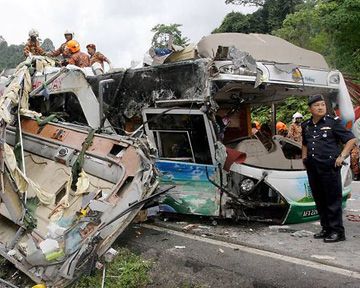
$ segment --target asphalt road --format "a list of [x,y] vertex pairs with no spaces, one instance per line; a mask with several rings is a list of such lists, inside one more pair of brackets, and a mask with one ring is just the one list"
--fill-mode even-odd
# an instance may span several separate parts
[[126,233],[122,235],[120,240],[122,244],[131,250],[141,254],[145,258],[154,261],[152,272],[153,283],[148,287],[328,287],[360,287],[360,273],[320,263],[287,256],[259,249],[250,248],[243,245],[231,244],[222,241],[205,238],[150,225],[144,227],[132,226]]
[[151,274],[153,281],[148,287],[271,287],[353,287],[360,288],[360,222],[348,221],[347,215],[358,215],[360,210],[360,182],[353,185],[352,200],[348,202],[348,206],[344,211],[344,219],[347,232],[347,241],[333,244],[326,244],[309,237],[293,237],[290,232],[302,230],[316,232],[320,227],[315,223],[310,223],[291,225],[287,233],[282,233],[263,224],[245,223],[238,225],[219,225],[212,227],[197,219],[198,230],[183,232],[182,228],[190,222],[157,222],[149,224],[137,225],[132,225],[118,240],[120,244],[154,262]]

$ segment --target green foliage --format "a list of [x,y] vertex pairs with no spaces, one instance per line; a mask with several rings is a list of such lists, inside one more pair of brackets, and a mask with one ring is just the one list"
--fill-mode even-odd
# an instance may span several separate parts
[[163,48],[168,48],[169,36],[170,35],[172,35],[173,39],[173,44],[181,46],[185,46],[187,45],[189,40],[187,37],[183,37],[181,32],[179,28],[183,25],[179,24],[168,24],[170,25],[162,24],[158,24],[151,29],[151,32],[155,32],[154,33],[152,40],[152,47]]
[[318,9],[316,9],[316,2],[310,2],[305,5],[298,11],[294,13],[287,16],[283,23],[282,28],[275,30],[273,34],[286,40],[296,45],[307,49],[316,51],[320,53],[325,56],[329,55],[330,51],[329,49],[330,43],[329,35],[323,29]]
[[259,6],[263,6],[266,0],[226,0],[225,3],[228,4],[244,5]]
[[337,0],[335,1],[318,1],[320,2],[318,6],[319,13],[322,19],[322,23],[331,40],[333,49],[331,57],[332,64],[338,68],[348,73],[355,74],[360,78],[360,0]]
[[[284,102],[278,103],[276,106],[277,117],[277,121],[281,121],[287,124],[290,124],[292,120],[292,115],[297,112],[300,112],[304,117],[304,119],[310,118],[310,114],[308,110],[307,99],[306,97],[300,97],[291,97],[287,98]],[[251,113],[251,117],[253,121],[255,120],[261,123],[271,123],[271,114],[272,116],[271,106],[264,105],[260,105],[260,106],[252,108]]]
[[[228,14],[227,14],[224,19],[220,26],[220,27],[217,28],[211,33],[237,32],[246,33],[250,33],[254,30],[250,22],[252,17],[249,15],[245,15],[240,12],[232,12]],[[259,31],[254,31],[257,32]]]
[[[23,44],[17,45],[12,45],[8,46],[7,42],[0,36],[0,72],[4,69],[16,68],[17,65],[21,62],[25,60],[25,57],[23,53],[24,46]],[[41,46],[45,51],[50,51],[55,49],[52,41],[48,38],[46,38],[43,42]]]
[[325,56],[330,65],[346,73],[360,77],[360,29],[357,28],[360,26],[360,1],[356,0],[339,0],[335,1],[331,0],[327,1],[323,0],[310,0],[300,7],[300,10],[287,16],[283,23],[282,28],[278,29],[274,34],[304,48],[316,51]]
[[[111,263],[107,264],[106,268],[105,287],[128,288],[137,288],[146,287],[150,280],[148,273],[151,267],[151,262],[142,260],[139,256],[132,253],[126,249],[120,249],[119,253]],[[97,271],[94,276],[82,277],[77,283],[72,286],[74,288],[78,288],[101,287],[102,275],[102,271]]]
[[10,45],[9,47],[6,41],[0,41],[0,71],[7,68],[15,68],[19,63],[25,59],[23,52],[24,45]]
[[303,3],[303,0],[230,0],[226,0],[226,4],[251,5],[260,6],[260,8],[252,14],[244,15],[238,12],[232,12],[226,15],[220,27],[214,30],[213,33],[231,32],[252,33],[271,33],[272,31],[281,27],[283,21],[289,13],[296,11],[298,5]]

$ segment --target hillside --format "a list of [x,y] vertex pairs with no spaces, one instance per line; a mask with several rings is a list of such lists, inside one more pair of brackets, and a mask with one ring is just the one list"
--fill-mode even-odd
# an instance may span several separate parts
[[[11,68],[15,68],[19,63],[25,59],[23,52],[24,44],[14,45],[15,44],[8,45],[7,41],[0,35],[0,72],[4,69]],[[46,38],[42,43],[41,46],[45,51],[49,51],[54,49],[54,47],[53,43],[50,39]]]

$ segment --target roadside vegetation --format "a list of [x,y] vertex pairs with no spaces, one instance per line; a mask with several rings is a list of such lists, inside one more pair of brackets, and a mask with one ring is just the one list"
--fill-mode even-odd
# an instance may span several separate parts
[[[151,280],[149,274],[152,264],[150,261],[144,260],[139,256],[131,252],[127,249],[121,248],[118,254],[111,263],[106,263],[105,283],[105,287],[128,288],[138,288],[145,287]],[[103,276],[103,270],[96,270],[94,275],[80,278],[71,288],[80,288],[101,287]]]

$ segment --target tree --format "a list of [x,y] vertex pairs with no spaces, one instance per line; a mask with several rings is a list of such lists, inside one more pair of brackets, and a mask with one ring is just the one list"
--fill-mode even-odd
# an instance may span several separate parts
[[234,32],[249,33],[253,31],[252,23],[250,21],[251,16],[245,15],[240,12],[232,12],[228,14],[227,14],[224,19],[220,26],[221,27],[216,28],[212,33]]
[[309,1],[303,5],[299,11],[288,15],[284,21],[281,28],[273,32],[273,34],[286,40],[298,46],[315,51],[329,58],[331,53],[330,44],[330,35],[325,31],[317,4],[318,1]]
[[360,78],[360,32],[359,28],[360,24],[360,1],[356,0],[329,0],[327,1],[319,1],[318,9],[324,26],[324,30],[328,33],[332,46],[332,54],[331,60],[335,67],[348,73],[355,74]]
[[[281,121],[289,125],[292,121],[292,115],[296,112],[300,112],[304,117],[306,119],[310,117],[310,113],[308,109],[307,97],[301,97],[298,96],[294,97],[289,97],[283,102],[276,104],[276,115],[277,121]],[[271,106],[265,105],[261,105],[251,109],[251,118],[260,122],[261,123],[271,123]]]
[[285,19],[287,15],[296,11],[298,6],[303,3],[303,0],[231,0],[226,0],[226,4],[249,5],[261,7],[253,13],[248,15],[244,15],[238,12],[231,12],[225,17],[220,27],[214,30],[213,33],[226,32],[256,33],[269,33],[280,28],[284,19]]
[[10,45],[9,47],[7,43],[2,37],[2,41],[0,41],[0,70],[10,68],[15,68],[20,62],[24,60],[23,50],[24,46],[22,45]]
[[265,0],[226,0],[225,3],[228,4],[242,5],[259,6],[264,6],[264,3],[267,1]]
[[167,48],[170,37],[169,38],[170,34],[173,38],[173,44],[181,46],[186,46],[188,43],[189,39],[186,37],[182,37],[182,32],[178,29],[183,25],[179,24],[168,24],[170,25],[162,24],[158,24],[151,29],[151,32],[155,32],[152,39],[152,45],[153,47],[162,48]]
[[316,51],[325,56],[328,63],[332,66],[354,76],[360,77],[360,31],[358,28],[360,25],[360,2],[357,0],[339,0],[335,1],[315,0],[308,0],[298,11],[286,17],[281,28],[274,32],[274,34],[304,48]]

